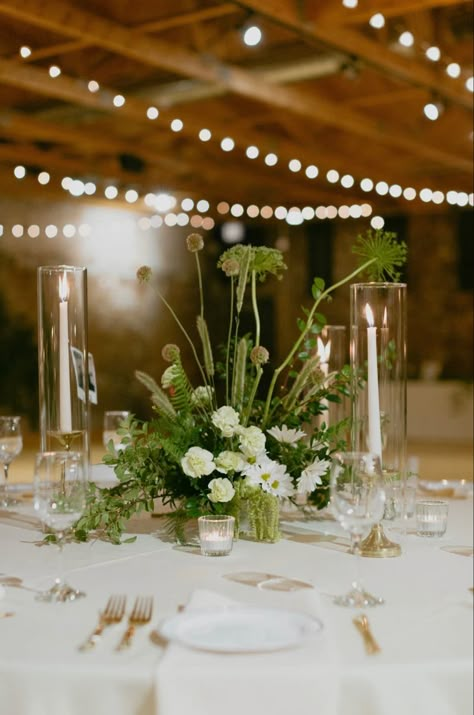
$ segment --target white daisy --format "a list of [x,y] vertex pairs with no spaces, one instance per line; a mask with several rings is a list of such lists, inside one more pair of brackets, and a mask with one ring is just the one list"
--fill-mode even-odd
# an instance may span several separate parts
[[301,474],[297,487],[297,494],[306,494],[312,492],[316,486],[322,483],[321,477],[329,469],[331,462],[328,460],[315,460],[312,464],[305,468]]
[[274,437],[278,442],[288,444],[293,444],[297,442],[302,438],[306,437],[306,432],[292,428],[288,428],[284,423],[281,428],[275,426],[268,430],[268,434]]
[[245,470],[248,482],[253,485],[260,485],[264,491],[282,497],[291,496],[294,492],[294,488],[290,476],[286,471],[286,466],[279,463],[266,457],[264,457],[255,464],[251,465]]

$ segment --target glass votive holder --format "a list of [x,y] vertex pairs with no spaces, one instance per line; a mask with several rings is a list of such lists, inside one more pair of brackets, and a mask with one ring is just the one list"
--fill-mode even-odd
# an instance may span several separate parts
[[448,511],[448,502],[440,500],[421,500],[416,503],[416,532],[418,536],[433,537],[439,537],[443,536],[447,529]]
[[205,556],[226,556],[232,551],[235,519],[233,516],[223,515],[207,515],[198,518],[199,536],[201,549],[201,553]]

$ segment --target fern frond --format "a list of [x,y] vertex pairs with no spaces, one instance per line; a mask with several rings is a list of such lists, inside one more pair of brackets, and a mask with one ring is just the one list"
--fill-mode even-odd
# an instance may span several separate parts
[[188,378],[181,361],[180,356],[173,362],[174,371],[172,384],[173,390],[170,400],[172,405],[176,412],[186,412],[191,410],[191,397],[193,389]]
[[197,328],[201,341],[203,350],[204,364],[205,369],[208,376],[211,377],[214,375],[214,363],[208,328],[206,320],[200,315],[197,318]]
[[135,371],[135,376],[151,393],[151,400],[156,407],[159,414],[166,415],[170,417],[176,417],[176,413],[174,408],[166,394],[151,376],[141,371]]

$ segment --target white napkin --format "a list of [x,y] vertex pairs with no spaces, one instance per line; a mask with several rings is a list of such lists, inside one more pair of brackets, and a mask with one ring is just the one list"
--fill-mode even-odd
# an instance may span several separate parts
[[[176,643],[169,644],[158,666],[156,678],[157,714],[162,715],[242,715],[246,713],[271,713],[275,715],[287,715],[293,712],[301,715],[336,715],[339,689],[335,653],[325,626],[322,631],[301,645],[294,648],[274,652],[237,654],[216,654],[187,648]],[[236,605],[235,601],[214,592],[196,589],[186,609],[220,608]],[[322,621],[319,599],[315,591],[311,591],[311,596],[305,595],[305,613],[319,617]],[[285,607],[289,609],[296,608],[288,602]]]

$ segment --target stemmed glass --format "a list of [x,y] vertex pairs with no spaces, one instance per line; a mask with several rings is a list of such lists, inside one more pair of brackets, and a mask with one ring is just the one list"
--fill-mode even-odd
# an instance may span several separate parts
[[121,427],[125,419],[130,415],[130,411],[104,411],[103,426],[103,443],[106,450],[111,439],[112,440],[116,453],[125,446],[121,444],[122,436],[118,434],[117,430]]
[[8,474],[9,466],[14,459],[22,452],[23,445],[21,427],[21,417],[17,416],[0,416],[0,463],[2,464],[4,476],[3,483],[3,487],[0,491],[0,506],[7,507],[14,505],[17,502],[8,495]]
[[382,604],[382,599],[367,592],[362,586],[359,575],[360,563],[360,542],[372,526],[383,517],[385,501],[384,481],[379,457],[369,452],[347,452],[334,455],[331,470],[331,505],[335,516],[342,526],[351,536],[353,551],[356,556],[356,571],[351,590],[346,594],[336,597],[334,601],[337,605],[360,608]]
[[52,602],[72,601],[86,594],[70,586],[64,581],[63,572],[63,549],[66,535],[85,510],[87,485],[83,453],[62,451],[38,453],[36,457],[34,480],[34,507],[40,519],[50,532],[54,533],[57,541],[59,555],[57,569],[57,575],[53,584],[48,590],[39,593],[36,598],[41,601]]

